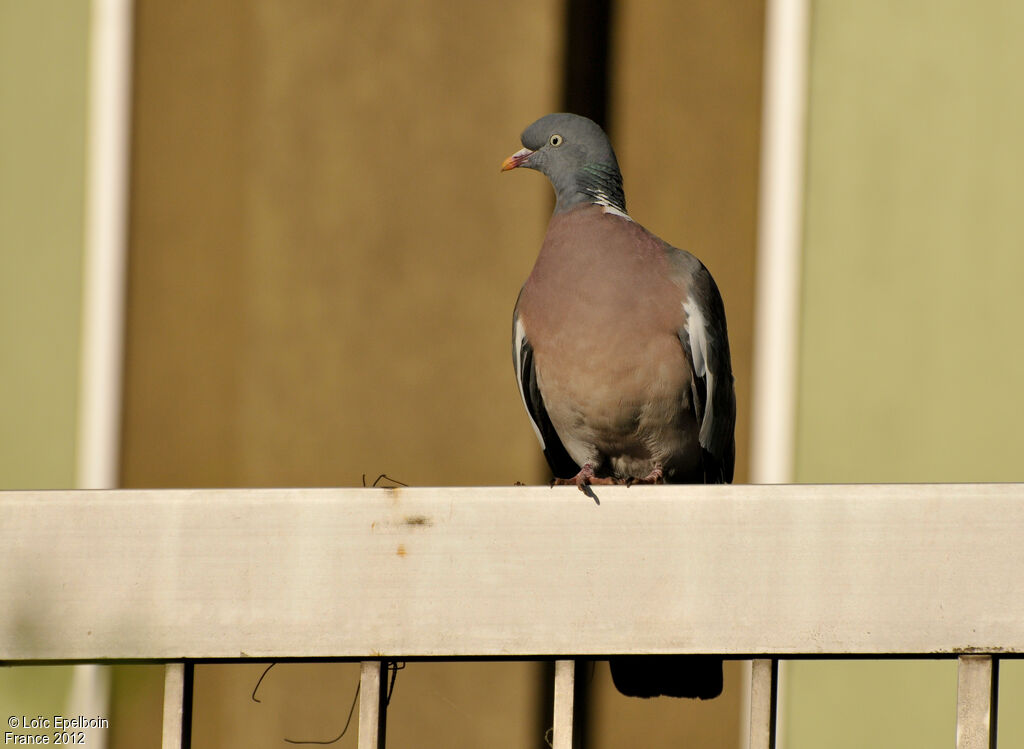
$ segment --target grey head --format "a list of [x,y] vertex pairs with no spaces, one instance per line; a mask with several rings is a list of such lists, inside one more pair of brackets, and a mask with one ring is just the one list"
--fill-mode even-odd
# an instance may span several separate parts
[[556,113],[542,117],[524,130],[521,139],[524,148],[506,159],[502,166],[502,171],[520,167],[535,169],[548,177],[554,187],[556,195],[555,213],[560,213],[583,203],[600,205],[625,215],[626,211],[621,175],[615,155],[608,138],[601,127],[588,118],[568,113]]

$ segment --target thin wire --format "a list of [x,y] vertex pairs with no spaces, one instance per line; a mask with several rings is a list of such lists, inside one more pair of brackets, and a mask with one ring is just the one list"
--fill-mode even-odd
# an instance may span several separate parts
[[[389,481],[394,484],[404,487],[408,487],[409,485],[391,477],[385,473],[381,473],[370,485],[370,487],[376,488],[382,479]],[[364,488],[367,488],[366,477],[365,472],[362,476],[362,483]],[[384,487],[387,488],[394,488],[392,487]]]
[[255,696],[262,682],[268,673],[277,663],[275,662],[268,665],[259,678],[251,694],[251,701],[258,703],[263,702]]
[[357,683],[356,689],[352,701],[346,722],[340,734],[335,738],[328,740],[295,740],[285,737],[283,740],[287,743],[295,745],[328,745],[338,742],[347,732],[350,726],[354,712],[359,696],[361,684]]
[[390,704],[391,699],[395,684],[398,670],[403,670],[406,666],[405,662],[394,661],[388,662],[387,669],[391,672],[391,676],[386,699],[386,707]]
[[[338,742],[348,732],[360,692],[360,684],[357,680],[356,688],[345,724],[341,732],[337,737],[327,740],[296,740],[285,737],[282,738],[286,743],[297,745],[329,745]],[[259,678],[251,694],[252,702],[263,703],[255,696],[263,680],[269,672],[277,663],[269,664]],[[393,689],[395,681],[395,675],[400,668],[404,668],[404,663],[399,666],[396,661],[392,674],[391,689]],[[390,700],[390,689],[387,699]]]

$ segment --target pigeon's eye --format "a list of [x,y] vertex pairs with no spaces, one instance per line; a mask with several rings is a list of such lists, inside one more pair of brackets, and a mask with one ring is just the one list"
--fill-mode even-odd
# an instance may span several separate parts
[[549,139],[549,144],[553,147],[557,147],[561,145],[563,141],[563,137],[559,134],[552,134]]

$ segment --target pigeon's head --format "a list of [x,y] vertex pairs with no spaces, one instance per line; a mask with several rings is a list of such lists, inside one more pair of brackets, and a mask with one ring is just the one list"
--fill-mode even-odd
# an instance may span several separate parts
[[615,155],[607,136],[598,125],[588,118],[568,113],[558,113],[545,116],[526,128],[521,137],[524,148],[507,158],[502,165],[503,171],[521,167],[534,169],[546,175],[554,186],[557,200],[555,212],[561,212],[581,203],[588,202],[612,208],[625,214],[621,176]]

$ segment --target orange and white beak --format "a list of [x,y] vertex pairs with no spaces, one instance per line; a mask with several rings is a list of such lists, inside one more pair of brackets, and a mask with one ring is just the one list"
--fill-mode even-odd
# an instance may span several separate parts
[[523,148],[504,160],[501,166],[501,171],[507,171],[522,166],[534,152],[527,148]]

